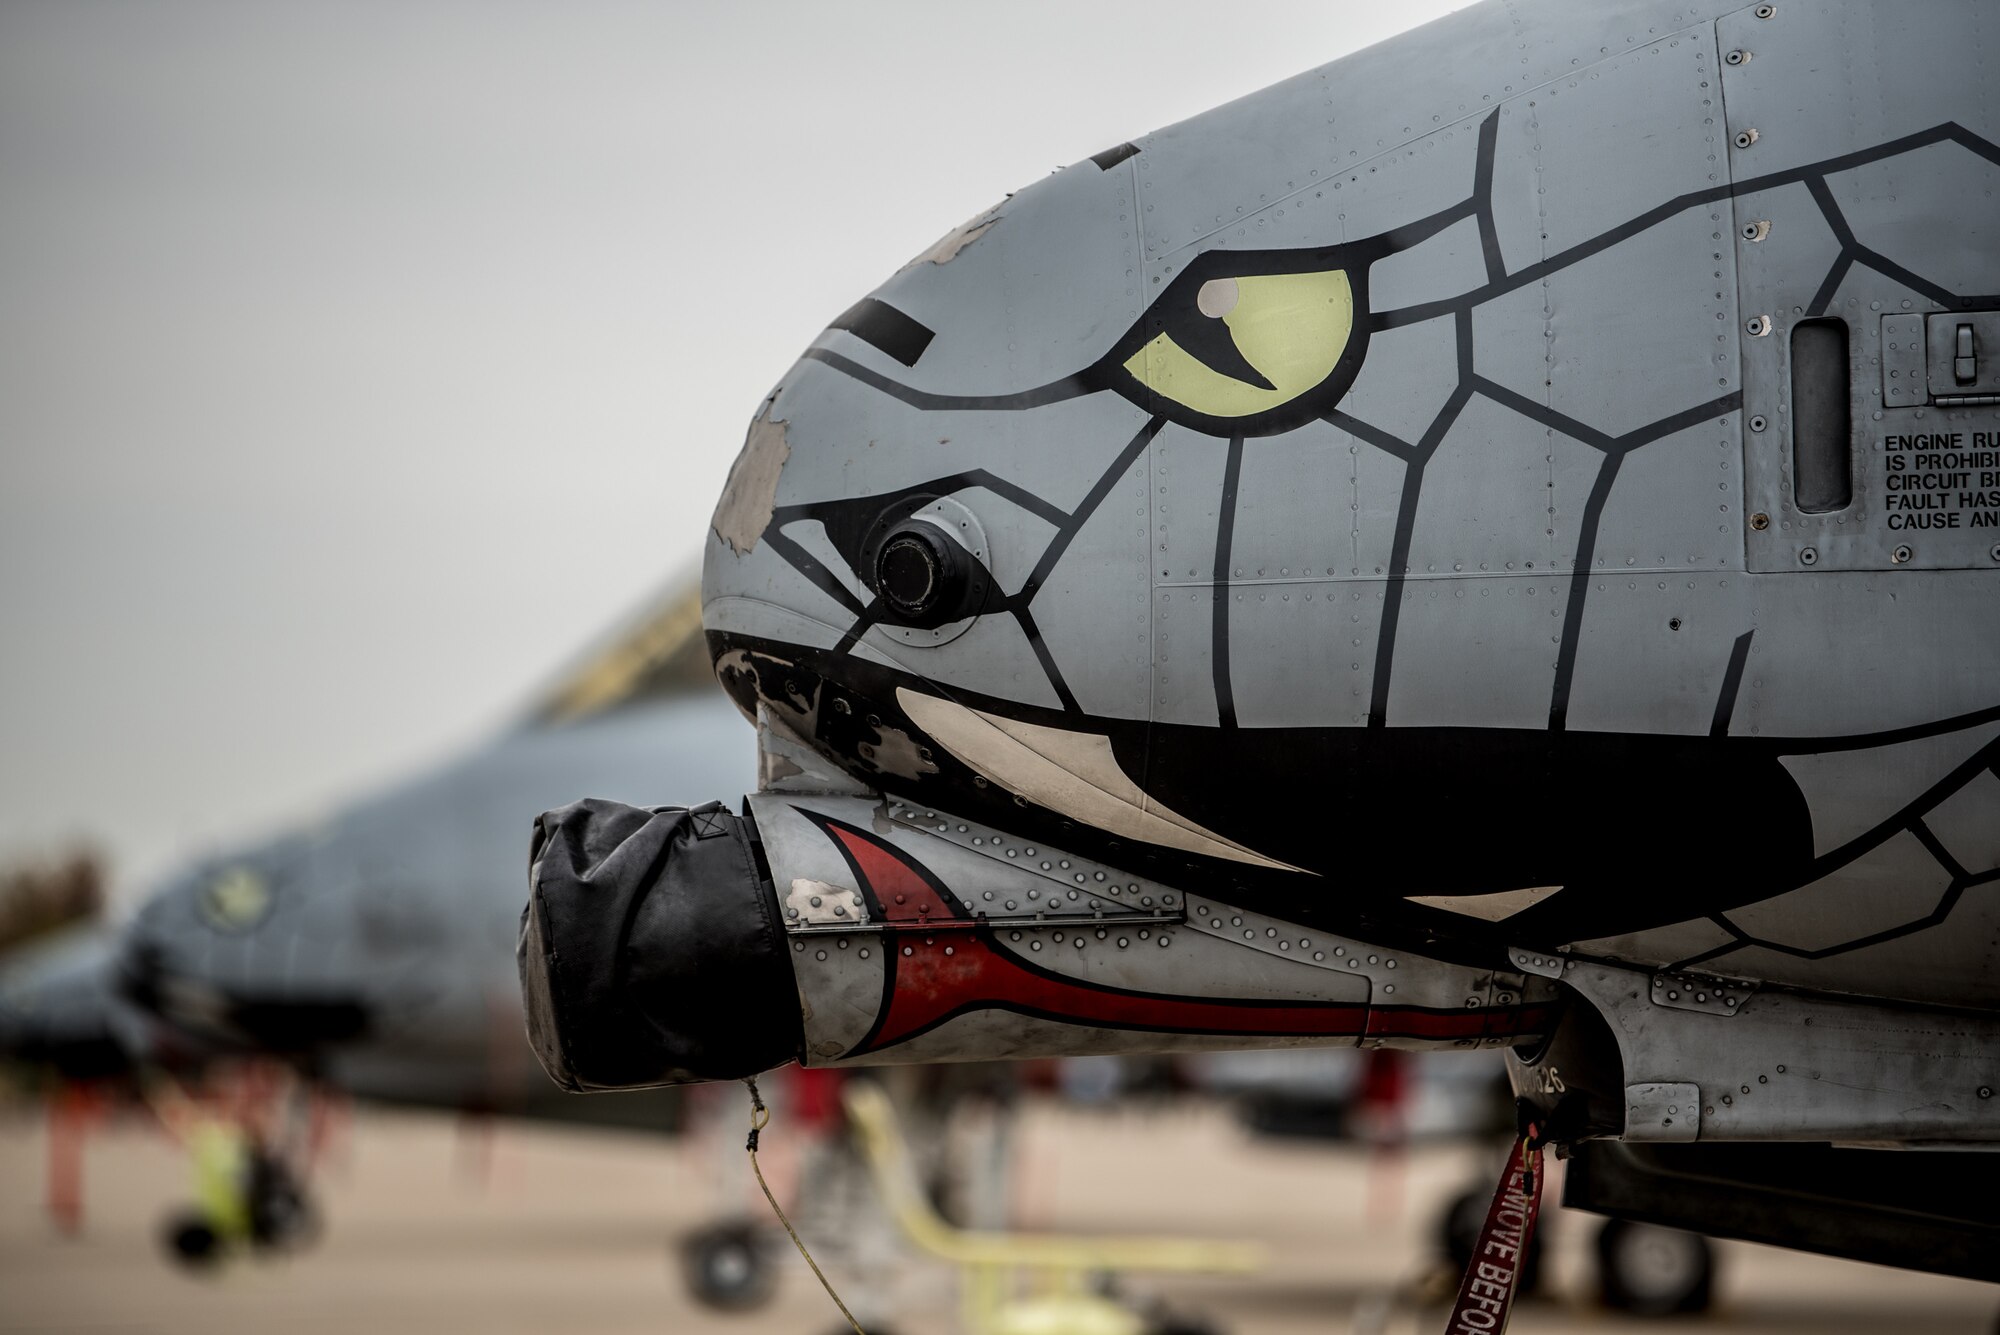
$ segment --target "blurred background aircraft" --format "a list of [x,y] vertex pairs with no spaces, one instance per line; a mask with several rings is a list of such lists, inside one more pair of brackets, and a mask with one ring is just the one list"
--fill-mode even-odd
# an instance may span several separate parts
[[[1016,182],[1455,8],[1267,1],[1230,10],[1176,1],[1133,12],[1030,2],[996,13],[921,5],[628,6],[62,3],[28,0],[0,9],[0,794],[0,866],[46,865],[54,897],[6,986],[86,1075],[162,1040],[226,1050],[251,1036],[299,1047],[235,997],[167,995],[168,967],[201,940],[218,970],[257,964],[237,916],[289,913],[285,859],[339,858],[354,962],[372,930],[403,961],[364,1008],[374,1037],[438,1038],[448,974],[467,1000],[510,976],[515,865],[475,931],[440,934],[436,910],[484,874],[469,863],[398,869],[418,895],[369,893],[358,853],[382,792],[457,803],[469,789],[522,783],[520,834],[467,836],[468,848],[522,847],[533,810],[585,791],[648,800],[565,766],[647,762],[646,739],[742,725],[647,687],[512,715],[540,684],[590,679],[573,650],[646,596],[701,531],[764,378],[885,271]],[[76,1238],[55,1236],[40,1209],[46,1153],[67,1124],[19,1102],[0,1124],[0,1328],[265,1329],[274,1323],[579,1329],[710,1323],[661,1277],[662,1227],[693,1229],[756,1203],[710,1165],[741,1159],[734,1101],[685,1143],[509,1128],[482,1189],[459,1173],[463,1137],[436,1117],[359,1110],[320,1179],[331,1230],[312,1261],[196,1286],[156,1263],[151,1240],[187,1169],[148,1114],[99,1123]],[[1416,1142],[1393,1170],[1377,1149],[1244,1138],[1198,1085],[1250,1088],[1259,1126],[1299,1120],[1287,1084],[1344,1136],[1365,1071],[1278,1072],[1074,1070],[1035,1077],[1068,1097],[1025,1096],[992,1218],[1042,1227],[1186,1231],[1272,1240],[1267,1276],[1166,1286],[1244,1332],[1380,1326],[1408,1265],[1486,1152]],[[1726,1276],[1727,1329],[1984,1329],[1992,1301],[1973,1286],[1751,1254]],[[472,999],[456,1013],[469,1047],[367,1055],[362,1044],[313,1044],[316,1070],[367,1093],[524,1109],[538,1071],[503,1080],[507,1016]],[[789,1259],[787,1284],[743,1332],[827,1326],[823,1300]],[[783,1194],[805,1170],[795,1106],[768,1141]],[[90,924],[100,904],[114,929],[161,886],[144,955]],[[1603,1317],[1588,1305],[1529,1310],[1516,1329],[1596,1329]],[[1417,1076],[1407,1097],[1416,1123],[1461,1105]],[[337,963],[317,928],[294,934],[301,976]],[[909,1329],[944,1324],[950,1302],[918,1284]],[[657,793],[744,791],[746,775],[662,782]],[[1556,1256],[1554,1292],[1586,1296],[1588,1262]],[[104,970],[131,963],[156,1006],[103,987]],[[60,866],[75,847],[95,849],[94,871]],[[498,950],[492,974],[451,950]],[[1161,1162],[1194,1166],[1169,1192]]]

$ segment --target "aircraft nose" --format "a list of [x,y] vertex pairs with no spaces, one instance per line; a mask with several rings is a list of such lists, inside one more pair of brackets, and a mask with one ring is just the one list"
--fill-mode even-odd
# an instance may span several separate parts
[[279,942],[260,929],[272,912],[273,890],[265,874],[242,865],[199,874],[152,897],[128,925],[117,959],[117,988],[122,996],[200,1046],[297,1054],[360,1037],[372,1027],[372,1013],[351,979],[338,976],[339,955],[322,942],[316,955],[301,954],[297,922]]
[[55,941],[22,950],[0,970],[0,1058],[29,1065],[46,1066],[71,1079],[114,1075],[129,1068],[129,1060],[114,1023],[111,972],[114,948],[109,930],[100,928],[66,935]]
[[531,895],[523,916],[518,956],[530,1040],[550,1077],[571,1091],[623,1089],[750,1076],[797,1057],[802,1042],[801,1019],[774,898],[752,843],[748,823],[714,802],[703,807],[644,810],[590,798],[539,817],[531,857]]

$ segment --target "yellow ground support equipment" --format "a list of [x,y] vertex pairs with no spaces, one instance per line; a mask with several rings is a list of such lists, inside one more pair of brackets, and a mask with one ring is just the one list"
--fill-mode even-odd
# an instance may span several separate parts
[[939,1216],[919,1189],[890,1100],[875,1083],[854,1079],[846,1084],[844,1105],[869,1167],[896,1224],[918,1249],[961,1269],[964,1322],[969,1335],[1141,1335],[1146,1325],[1137,1312],[1091,1289],[1092,1277],[1118,1272],[1245,1273],[1261,1269],[1266,1259],[1262,1247],[1241,1242],[1163,1237],[1080,1236],[969,1231],[954,1228]]

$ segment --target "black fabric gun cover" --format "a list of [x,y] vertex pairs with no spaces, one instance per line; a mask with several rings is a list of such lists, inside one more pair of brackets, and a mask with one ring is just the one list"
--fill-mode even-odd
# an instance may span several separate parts
[[803,1038],[801,1014],[773,892],[758,872],[745,822],[715,802],[698,808],[639,808],[587,798],[538,817],[531,855],[530,890],[517,950],[530,1042],[552,1080],[571,1091],[613,1090],[746,1077],[795,1058]]

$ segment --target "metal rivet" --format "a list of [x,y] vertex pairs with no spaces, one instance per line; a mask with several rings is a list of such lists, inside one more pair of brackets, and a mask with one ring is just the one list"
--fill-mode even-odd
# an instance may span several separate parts
[[1815,548],[1807,547],[1800,550],[1798,557],[1801,564],[1811,566],[1816,564],[1818,558]]
[[1908,562],[1912,559],[1914,554],[1912,548],[1907,545],[1898,545],[1892,550],[1891,559],[1894,564],[1903,564]]
[[1977,1093],[1978,1097],[1982,1099],[1990,1099],[1993,1094],[1993,1090],[1991,1086],[1982,1085],[1978,1088]]
[[1757,5],[1753,12],[1757,19],[1768,20],[1774,17],[1778,8],[1773,4],[1767,4]]
[[[1761,415],[1753,415],[1749,420],[1750,429],[1754,432],[1761,433],[1766,429],[1768,424],[1767,419]],[[1768,521],[1768,516],[1760,516],[1767,525]]]
[[1743,226],[1741,233],[1745,241],[1752,243],[1759,243],[1768,237],[1771,227],[1770,220],[1756,220]]
[[1768,315],[1761,314],[1751,317],[1745,324],[1745,329],[1748,334],[1754,337],[1762,337],[1768,335],[1772,329],[1772,321]]
[[1726,63],[1733,66],[1739,66],[1748,62],[1751,58],[1751,53],[1742,49],[1734,49],[1725,54],[1724,58]]
[[1735,146],[1741,149],[1746,149],[1754,144],[1760,137],[1759,132],[1754,128],[1750,128],[1738,133],[1734,138]]

